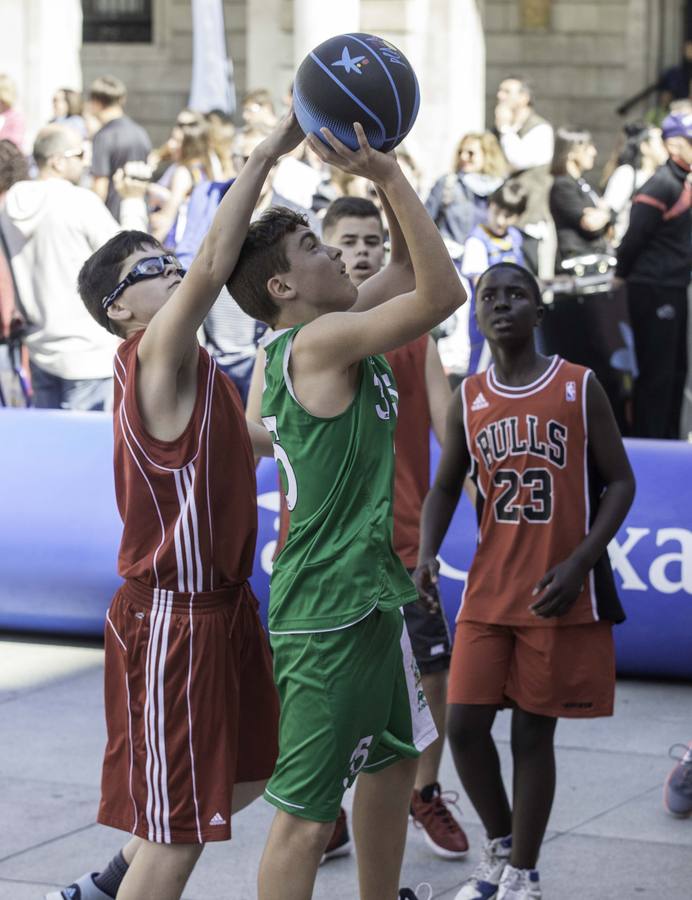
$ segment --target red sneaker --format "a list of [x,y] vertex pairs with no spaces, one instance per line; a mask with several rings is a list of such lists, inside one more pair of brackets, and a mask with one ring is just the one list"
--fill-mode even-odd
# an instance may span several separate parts
[[449,809],[448,804],[456,806],[458,795],[454,792],[441,792],[439,783],[435,783],[420,791],[414,789],[411,800],[411,815],[416,826],[424,829],[426,842],[437,856],[449,859],[464,858],[469,848],[468,840],[463,830]]
[[351,854],[352,847],[349,833],[347,825],[347,817],[345,809],[341,807],[336,821],[334,826],[334,830],[321,859],[320,866],[327,860]]

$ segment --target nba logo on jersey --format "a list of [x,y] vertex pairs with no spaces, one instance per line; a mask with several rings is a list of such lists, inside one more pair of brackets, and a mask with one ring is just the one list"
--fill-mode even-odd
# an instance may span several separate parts
[[567,381],[565,385],[565,392],[567,401],[575,402],[577,394],[575,381]]

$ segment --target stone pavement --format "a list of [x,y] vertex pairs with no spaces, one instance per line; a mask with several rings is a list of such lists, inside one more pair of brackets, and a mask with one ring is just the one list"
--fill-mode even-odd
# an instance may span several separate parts
[[[545,900],[638,900],[642,898],[692,899],[692,820],[675,820],[666,815],[661,804],[661,785],[672,764],[666,754],[671,743],[692,741],[692,684],[621,681],[613,720],[562,721],[557,729],[559,789],[540,865]],[[101,694],[102,650],[94,647],[0,638],[0,900],[37,900],[49,889],[67,884],[88,869],[99,869],[124,841],[120,833],[94,824],[104,732]],[[231,843],[211,846],[205,852],[183,896],[189,900],[238,900],[255,897],[255,873],[273,809],[260,800],[234,820],[235,836]],[[476,861],[481,837],[479,822],[459,786],[448,751],[443,762],[442,787],[459,791],[463,822],[472,844],[467,860],[449,862],[432,857],[419,831],[410,826],[402,883],[413,887],[429,881],[436,897],[451,898]],[[314,900],[357,900],[353,857],[330,862],[319,871]],[[496,731],[505,770],[509,774],[508,712],[499,716]]]

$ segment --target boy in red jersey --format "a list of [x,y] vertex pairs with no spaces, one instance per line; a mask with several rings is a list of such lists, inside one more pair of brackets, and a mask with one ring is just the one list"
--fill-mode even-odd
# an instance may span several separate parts
[[[489,342],[494,363],[487,372],[467,378],[453,396],[448,415],[444,449],[435,482],[424,504],[417,585],[424,592],[437,580],[437,554],[458,501],[469,468],[478,486],[479,541],[463,596],[452,657],[448,694],[448,732],[459,776],[486,829],[487,839],[477,871],[462,887],[455,900],[536,900],[541,897],[537,859],[552,805],[555,784],[554,733],[557,718],[612,715],[615,671],[611,625],[623,619],[606,551],[634,497],[634,480],[606,393],[588,369],[536,353],[533,334],[542,313],[540,290],[531,273],[512,263],[501,263],[483,272],[476,287],[476,315],[481,332]],[[505,793],[491,728],[498,708],[513,706],[512,747],[514,762],[513,809]]]
[[85,305],[100,324],[124,338],[115,357],[114,456],[116,496],[123,523],[118,569],[124,580],[106,616],[105,700],[108,734],[98,821],[135,835],[102,873],[90,874],[52,897],[74,900],[104,900],[109,897],[178,900],[206,841],[229,840],[231,816],[259,796],[274,767],[277,751],[278,700],[272,677],[270,652],[248,581],[252,569],[257,521],[253,452],[269,456],[272,444],[264,428],[246,425],[238,392],[197,342],[196,333],[234,267],[263,182],[278,158],[296,147],[304,137],[291,113],[255,150],[218,209],[212,225],[184,280],[179,264],[153,237],[141,232],[121,232],[84,263],[78,286]]

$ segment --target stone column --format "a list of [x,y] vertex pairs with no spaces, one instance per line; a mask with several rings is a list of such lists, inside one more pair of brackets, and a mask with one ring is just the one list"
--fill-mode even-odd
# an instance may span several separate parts
[[343,0],[328,3],[323,0],[294,0],[293,19],[293,59],[295,67],[299,66],[306,54],[315,46],[331,36],[342,33],[360,30],[360,0]]
[[[286,40],[282,27],[282,0],[246,0],[246,80],[245,87],[246,91],[264,88],[271,90],[275,95],[275,100],[279,101],[286,87],[281,76],[281,69],[286,61],[284,49]],[[243,97],[238,96],[239,107]]]
[[426,187],[439,176],[449,170],[454,147],[464,132],[483,129],[485,116],[485,42],[480,13],[481,0],[427,0],[414,7],[407,23],[408,35],[404,38],[402,47],[417,72],[421,89],[421,104],[418,118],[407,144],[422,165]]
[[31,148],[36,131],[52,117],[52,97],[55,90],[61,87],[68,87],[79,90],[83,86],[79,56],[82,18],[80,0],[24,0],[20,3],[15,0],[0,0],[0,20],[3,26],[0,32],[0,70],[10,75],[17,83],[19,97],[18,104],[24,114],[27,125],[27,151]]

